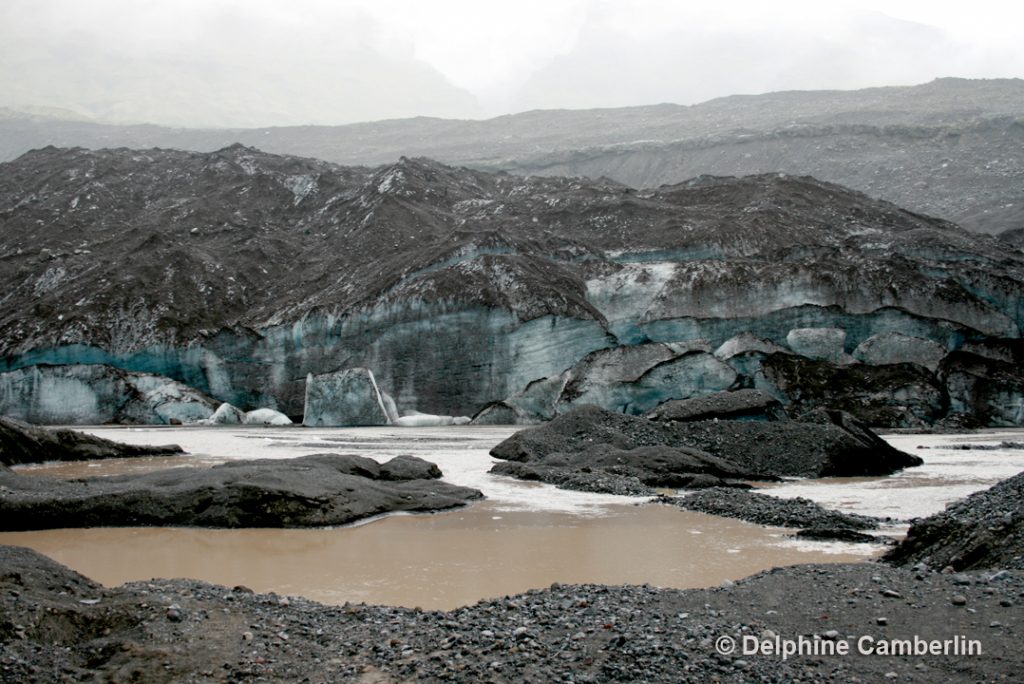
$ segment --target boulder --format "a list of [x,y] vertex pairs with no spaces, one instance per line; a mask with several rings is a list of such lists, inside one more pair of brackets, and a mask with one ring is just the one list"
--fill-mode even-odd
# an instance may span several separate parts
[[[653,446],[693,449],[729,463],[734,472],[745,472],[748,479],[769,479],[781,476],[815,477],[853,475],[882,475],[922,463],[921,459],[894,449],[851,416],[832,411],[819,419],[827,422],[796,421],[766,422],[728,420],[667,423],[613,413],[591,405],[576,409],[544,425],[521,430],[493,448],[490,455],[500,459],[528,463],[551,463],[546,458],[553,454],[579,454],[600,462],[603,447],[626,451]],[[570,465],[582,465],[581,461],[565,461]]]
[[847,334],[845,330],[838,328],[798,328],[790,330],[786,337],[786,341],[791,350],[797,354],[812,359],[829,361],[835,363],[844,363],[852,360],[845,352],[844,348]]
[[0,464],[9,465],[50,461],[69,461],[179,454],[184,451],[177,445],[158,446],[147,446],[123,444],[68,429],[51,429],[33,426],[5,417],[0,417]]
[[151,525],[217,527],[312,527],[342,524],[393,511],[432,511],[461,506],[482,496],[479,491],[439,481],[436,466],[406,455],[383,465],[362,457],[324,454],[288,459],[234,461],[207,469],[178,468],[137,475],[111,476],[70,481],[0,472],[0,526],[7,531],[74,527]]
[[753,389],[732,390],[680,400],[666,402],[646,416],[652,420],[667,421],[732,420],[763,420],[776,421],[789,419],[781,403],[776,398],[765,392]]
[[307,375],[303,424],[307,426],[379,426],[388,425],[396,421],[398,417],[394,411],[394,403],[387,400],[377,385],[373,372],[367,368],[351,368],[319,375]]
[[884,365],[902,363],[916,363],[934,372],[942,359],[948,352],[944,346],[930,340],[895,332],[887,332],[871,336],[858,345],[852,355],[861,362],[873,365]]
[[[565,436],[582,422],[595,425],[597,420],[617,416],[594,407],[582,407],[556,419],[544,426],[524,432],[535,432],[533,440],[527,440],[527,449],[517,450],[507,439],[490,453],[509,462],[496,464],[490,472],[530,480],[538,480],[566,488],[617,494],[650,495],[653,487],[747,486],[738,480],[759,479],[758,475],[732,462],[684,445],[652,444],[643,439],[632,440],[624,434],[601,441],[585,440],[581,443]],[[647,420],[626,416],[619,416],[625,419],[624,432]],[[545,429],[554,425],[554,431]]]
[[717,456],[731,460],[762,476],[809,477],[885,475],[923,463],[920,458],[895,449],[852,416],[840,411],[821,410],[808,417],[786,422],[724,421],[681,422],[673,424],[675,438]]
[[0,414],[37,424],[100,424],[113,423],[154,424],[189,423],[209,418],[220,403],[200,391],[164,376],[126,371],[106,365],[90,364],[58,366],[40,365],[28,366],[0,374]]

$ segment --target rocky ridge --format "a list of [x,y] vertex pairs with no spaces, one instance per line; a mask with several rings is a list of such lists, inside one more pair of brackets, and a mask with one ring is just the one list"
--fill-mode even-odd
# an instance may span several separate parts
[[401,156],[426,156],[451,164],[530,175],[581,175],[611,178],[635,187],[657,187],[703,174],[740,175],[769,172],[807,174],[857,189],[918,211],[954,220],[972,229],[993,233],[1024,226],[1021,174],[1024,167],[1024,85],[1020,79],[975,80],[944,78],[923,85],[840,91],[784,92],[726,97],[692,106],[662,105],[613,109],[534,111],[482,121],[443,120],[430,117],[343,126],[205,130],[173,129],[154,126],[115,126],[13,113],[0,117],[0,160],[10,160],[31,149],[48,145],[147,148],[155,146],[209,152],[239,141],[275,153],[317,157],[341,164],[374,165],[394,163]]

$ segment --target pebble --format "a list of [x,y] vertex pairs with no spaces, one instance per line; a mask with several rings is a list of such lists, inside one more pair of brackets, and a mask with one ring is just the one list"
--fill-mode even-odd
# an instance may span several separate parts
[[962,595],[958,594],[952,596],[950,600],[953,605],[961,606],[966,605],[967,601],[966,597]]

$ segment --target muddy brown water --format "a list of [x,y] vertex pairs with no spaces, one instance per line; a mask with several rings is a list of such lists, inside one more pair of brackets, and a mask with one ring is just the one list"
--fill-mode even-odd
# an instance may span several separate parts
[[483,501],[465,509],[429,515],[393,515],[359,525],[333,529],[293,530],[267,529],[219,530],[181,528],[100,528],[1,533],[0,543],[29,546],[107,586],[154,578],[190,577],[228,586],[243,584],[257,591],[302,596],[331,605],[352,601],[446,610],[491,598],[561,583],[643,584],[680,588],[712,586],[775,566],[809,562],[863,561],[864,554],[823,552],[813,544],[785,542],[787,531],[689,512],[662,505],[608,507],[601,515],[503,510]]
[[[265,529],[227,530],[164,528],[111,528],[1,533],[0,543],[27,545],[109,586],[148,578],[190,577],[229,586],[243,584],[257,591],[302,596],[334,605],[350,601],[444,609],[558,583],[643,584],[680,588],[712,586],[776,566],[799,563],[860,561],[880,553],[880,546],[794,541],[787,531],[655,505],[636,506],[633,499],[558,490],[551,487],[489,475],[489,449],[515,429],[463,427],[403,429],[88,428],[94,435],[141,444],[181,443],[189,455],[17,467],[24,474],[71,478],[141,472],[168,467],[203,467],[238,458],[289,458],[309,453],[356,453],[383,460],[405,453],[439,463],[447,481],[483,490],[488,498],[463,509],[431,515],[397,515],[336,529],[288,530]],[[886,438],[897,447],[924,456],[927,464],[887,477],[787,481],[767,486],[774,495],[807,497],[832,508],[870,515],[891,516],[904,525],[909,518],[930,515],[947,503],[1024,470],[1024,451],[950,451],[942,447],[960,440],[994,443],[1024,439],[1020,430],[968,435],[897,435]]]

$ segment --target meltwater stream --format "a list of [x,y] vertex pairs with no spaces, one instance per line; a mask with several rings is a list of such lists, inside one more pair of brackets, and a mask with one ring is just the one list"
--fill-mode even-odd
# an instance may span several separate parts
[[[0,534],[0,543],[27,545],[107,585],[159,577],[189,577],[231,586],[243,584],[257,591],[303,596],[326,603],[362,602],[444,609],[556,583],[642,583],[681,588],[714,585],[778,565],[862,560],[878,554],[882,546],[795,541],[787,531],[655,505],[637,505],[638,499],[576,492],[489,475],[491,447],[514,432],[515,428],[464,426],[460,427],[327,429],[235,427],[171,428],[93,428],[86,431],[120,441],[149,444],[178,443],[189,452],[188,456],[37,465],[19,468],[22,473],[76,477],[172,467],[201,467],[239,458],[287,458],[310,453],[355,453],[383,461],[404,453],[436,462],[450,482],[480,489],[488,498],[463,509],[427,515],[392,515],[345,527],[312,530],[157,528],[96,528]],[[770,488],[779,496],[805,496],[836,508],[902,519],[934,512],[950,501],[1024,469],[1024,451],[988,451],[916,450],[917,445],[940,446],[954,442],[989,443],[1021,438],[1020,432],[962,436],[890,436],[891,442],[926,459],[926,465],[889,478],[793,481]]]

